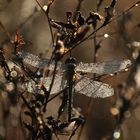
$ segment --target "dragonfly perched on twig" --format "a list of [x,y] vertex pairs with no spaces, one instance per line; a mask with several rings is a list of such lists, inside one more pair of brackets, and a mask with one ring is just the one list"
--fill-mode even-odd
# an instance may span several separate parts
[[[127,59],[122,59],[118,60],[110,61],[98,63],[86,63],[80,62],[80,63],[76,65],[75,69],[76,73],[76,81],[74,86],[75,90],[75,92],[77,92],[86,96],[94,98],[98,97],[101,98],[105,98],[113,95],[114,93],[114,91],[112,87],[108,84],[97,81],[95,81],[85,76],[83,76],[79,73],[91,73],[101,75],[105,75],[117,73],[123,71],[127,71],[131,64],[131,61]],[[23,59],[23,62],[37,68],[44,67],[48,68],[49,70],[53,70],[54,68],[54,64],[52,63],[48,66],[49,59],[42,59],[35,55],[24,51],[18,53],[19,57]],[[51,92],[51,94],[54,94],[59,92],[62,88],[63,73],[59,73],[61,74],[56,74],[53,86]],[[48,90],[52,79],[51,75],[50,77],[46,77],[44,80],[44,84],[46,88]],[[58,64],[58,69],[64,71],[65,71],[65,64],[62,64],[60,61]],[[30,89],[30,92],[33,87],[33,82],[34,84],[33,80],[31,84],[30,82],[30,88],[28,88],[28,90]]]

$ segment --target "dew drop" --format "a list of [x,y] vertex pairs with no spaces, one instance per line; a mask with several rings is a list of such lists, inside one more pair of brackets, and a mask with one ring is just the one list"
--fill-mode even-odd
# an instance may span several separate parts
[[115,131],[113,135],[113,136],[115,139],[119,139],[120,137],[120,131],[118,130],[119,131]]
[[107,38],[110,36],[108,34],[104,34],[104,37]]
[[47,11],[48,7],[49,6],[45,5],[43,7],[44,11]]
[[126,119],[127,118],[130,118],[131,116],[131,112],[130,111],[126,111],[124,115]]
[[114,116],[118,115],[119,113],[119,112],[118,108],[114,107],[110,109],[111,114]]
[[140,47],[140,42],[136,41],[134,41],[133,43],[132,41],[132,46],[136,47]]
[[128,72],[130,70],[127,68],[126,67],[125,72]]
[[13,70],[14,71],[11,71],[10,75],[12,75],[10,76],[14,78],[17,77],[17,71]]
[[10,83],[7,83],[6,85],[6,89],[9,93],[10,92],[14,90],[14,85],[11,81]]
[[110,76],[114,76],[114,74],[110,74]]

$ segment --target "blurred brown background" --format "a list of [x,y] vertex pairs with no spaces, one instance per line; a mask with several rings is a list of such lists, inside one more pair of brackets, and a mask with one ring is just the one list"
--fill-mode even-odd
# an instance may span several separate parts
[[[44,57],[49,55],[51,40],[50,32],[48,26],[47,19],[34,0],[0,0],[0,20],[5,26],[9,32],[13,35],[18,28],[21,27],[20,31],[21,33],[27,41],[27,47],[24,49],[27,49],[35,54],[41,53],[45,51]],[[87,121],[84,127],[80,140],[104,140],[111,135],[115,126],[116,122],[110,112],[110,108],[114,101],[114,97],[103,99],[92,99],[92,103],[90,107],[90,111],[88,114]],[[129,56],[126,52],[126,44],[129,39],[140,41],[140,28],[133,28],[136,24],[140,22],[140,7],[138,6],[133,9],[130,13],[130,18],[126,25],[126,30],[130,38],[126,41],[119,32],[118,34],[112,35],[107,38],[103,38],[102,47],[98,54],[97,61],[112,60],[120,58],[128,58]],[[125,121],[124,125],[122,127],[123,132],[123,136],[120,140],[140,140],[140,134],[139,132],[140,128],[140,110],[138,107],[129,119]],[[65,12],[68,11],[74,11],[78,0],[56,0],[51,8],[50,16],[57,20],[65,20],[66,15]],[[92,62],[93,58],[93,40],[89,40],[79,46],[74,50],[74,54],[79,61],[88,62]],[[97,0],[84,0],[81,8],[82,14],[86,17],[88,16],[90,11],[96,9]],[[82,112],[87,115],[86,112],[88,105],[90,99],[86,97],[80,96],[76,96],[75,105],[82,108]],[[116,14],[118,14],[136,2],[136,0],[121,0],[117,2],[116,9]],[[119,19],[118,19],[97,33],[108,33],[116,31],[119,31],[120,27],[121,27]],[[113,86],[116,87],[117,84],[123,81],[127,78],[127,73],[125,74],[121,74],[112,78],[109,78],[105,81]],[[9,130],[11,135],[8,139],[20,140],[18,129]],[[3,42],[7,37],[4,32],[0,27],[0,42]],[[104,0],[103,4],[101,8],[101,15],[105,14],[104,13],[104,7],[110,3],[110,0]],[[58,106],[53,102],[50,108],[51,112]],[[41,5],[47,4],[47,0],[40,0]],[[73,136],[75,140],[77,139],[77,136]]]

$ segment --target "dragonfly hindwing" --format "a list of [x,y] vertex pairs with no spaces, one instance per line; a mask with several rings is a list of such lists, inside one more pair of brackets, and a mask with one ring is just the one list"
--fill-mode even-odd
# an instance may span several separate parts
[[109,97],[113,95],[114,95],[114,89],[109,85],[105,83],[100,82],[91,80],[88,78],[86,77],[84,78],[76,84],[75,88],[76,92],[84,95],[90,97],[95,98],[99,97],[100,98],[104,98]]

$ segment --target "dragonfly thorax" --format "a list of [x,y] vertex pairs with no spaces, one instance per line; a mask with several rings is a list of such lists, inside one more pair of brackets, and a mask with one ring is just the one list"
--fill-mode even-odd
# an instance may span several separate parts
[[72,79],[73,79],[74,74],[75,74],[76,60],[76,59],[71,57],[67,59],[66,58],[65,65],[65,72],[67,76],[68,80],[69,78]]

